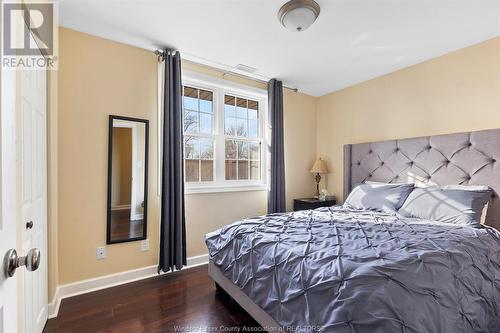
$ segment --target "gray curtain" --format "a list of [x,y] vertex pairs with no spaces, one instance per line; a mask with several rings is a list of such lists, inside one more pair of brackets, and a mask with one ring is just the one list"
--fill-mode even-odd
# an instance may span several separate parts
[[272,78],[268,83],[268,88],[269,118],[271,125],[271,145],[270,150],[271,160],[270,189],[268,199],[268,213],[286,212],[285,185],[284,147],[283,120],[283,87],[282,82]]
[[181,63],[181,58],[179,52],[166,50],[163,55],[165,63],[163,126],[162,165],[160,234],[160,248],[158,272],[165,272],[176,269],[181,269],[186,263],[185,207],[184,198],[183,144],[183,137]]

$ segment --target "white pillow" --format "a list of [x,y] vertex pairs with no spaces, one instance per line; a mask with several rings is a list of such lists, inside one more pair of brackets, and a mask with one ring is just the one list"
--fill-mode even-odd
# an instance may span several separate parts
[[414,187],[414,184],[382,184],[371,184],[365,183],[357,186],[353,189],[344,203],[344,207],[347,208],[362,210],[372,210],[386,212],[395,212],[400,208]]
[[423,219],[463,225],[478,226],[481,222],[481,216],[484,210],[485,205],[489,201],[491,193],[491,189],[486,186],[449,185],[447,186],[433,186],[425,188],[415,188],[408,197],[399,211],[400,214],[406,217],[415,217]]

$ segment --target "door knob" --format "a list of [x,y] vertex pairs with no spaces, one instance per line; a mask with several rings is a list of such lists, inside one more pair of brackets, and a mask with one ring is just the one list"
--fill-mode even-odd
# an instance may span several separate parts
[[40,249],[34,248],[29,250],[26,256],[22,257],[18,257],[17,252],[15,249],[8,250],[4,257],[4,273],[6,277],[11,277],[15,274],[16,269],[24,265],[28,271],[35,271],[39,267],[40,261]]
[[30,221],[26,223],[26,229],[32,229],[33,227],[33,221]]

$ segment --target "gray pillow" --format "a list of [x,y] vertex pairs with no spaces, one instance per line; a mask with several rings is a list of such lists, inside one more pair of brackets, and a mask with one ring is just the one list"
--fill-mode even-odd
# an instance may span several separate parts
[[406,217],[415,217],[430,220],[456,224],[476,226],[480,225],[482,211],[489,200],[491,195],[491,189],[486,186],[474,186],[452,185],[450,186],[435,186],[424,188],[415,188],[408,197],[399,211],[400,214]]
[[415,186],[412,184],[382,184],[360,184],[353,189],[344,203],[344,207],[348,208],[368,210],[373,210],[385,212],[393,212],[398,210],[402,205]]

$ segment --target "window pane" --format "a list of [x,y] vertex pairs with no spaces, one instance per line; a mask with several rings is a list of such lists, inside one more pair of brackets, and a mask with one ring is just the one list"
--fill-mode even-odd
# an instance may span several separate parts
[[257,110],[258,110],[258,102],[256,101],[248,100],[248,109]]
[[247,121],[248,120],[244,119],[237,118],[237,128],[236,135],[238,136],[242,136],[246,137],[247,135]]
[[253,119],[257,120],[258,118],[258,112],[257,110],[249,109],[248,110],[248,117],[249,119]]
[[226,117],[225,120],[225,134],[228,135],[235,136],[236,134],[236,118],[230,117]]
[[185,86],[184,89],[183,107],[186,109],[195,110],[193,111],[198,111],[198,89],[190,87]]
[[236,180],[236,173],[237,161],[233,160],[226,160],[225,163],[225,176],[226,180]]
[[197,112],[193,112],[185,111],[184,114],[184,124],[183,122],[184,128],[184,132],[187,133],[198,133],[198,114]]
[[199,160],[191,160],[187,159],[185,162],[185,176],[186,182],[195,182],[199,181]]
[[226,95],[225,96],[225,106],[224,104],[225,112],[225,116],[232,116],[232,117],[236,116],[236,112],[235,101],[236,100],[234,96]]
[[212,114],[200,113],[200,133],[212,134]]
[[212,101],[200,100],[200,110],[201,112],[212,113],[213,109],[212,108]]
[[235,117],[236,115],[236,110],[235,106],[227,105],[225,105],[224,108],[225,115],[226,117],[228,116]]
[[260,178],[260,162],[252,161],[250,163],[250,179],[255,180],[259,180]]
[[213,98],[213,94],[211,91],[201,90],[199,91],[200,99],[200,111],[203,112],[212,113],[213,111],[212,104]]
[[200,141],[200,158],[203,159],[213,159],[213,139],[205,138],[201,138]]
[[225,155],[226,159],[236,159],[237,155],[237,153],[236,142],[233,140],[226,140],[225,147]]
[[184,96],[192,97],[193,98],[197,99],[198,97],[198,89],[193,87],[185,86],[184,87]]
[[234,96],[229,95],[225,95],[225,104],[230,105],[235,105],[235,100],[236,100]]
[[185,95],[184,100],[184,107],[185,109],[197,111],[198,109],[198,99],[197,99],[190,97],[186,97]]
[[237,107],[236,108],[237,117],[242,118],[247,118],[247,101],[246,99],[238,98],[236,100]]
[[249,120],[248,123],[248,136],[251,137],[258,137],[258,121],[256,120]]
[[185,158],[188,159],[198,159],[199,157],[199,141],[196,137],[190,136],[186,136],[185,139]]
[[249,177],[248,173],[249,163],[248,161],[238,161],[238,179],[248,179]]
[[248,159],[248,143],[243,141],[239,141],[237,142],[238,148],[238,159],[241,160],[241,159],[246,160]]
[[201,181],[213,181],[213,163],[215,163],[211,160],[201,160]]
[[260,143],[258,142],[250,142],[249,145],[250,155],[250,159],[253,160],[260,160]]

